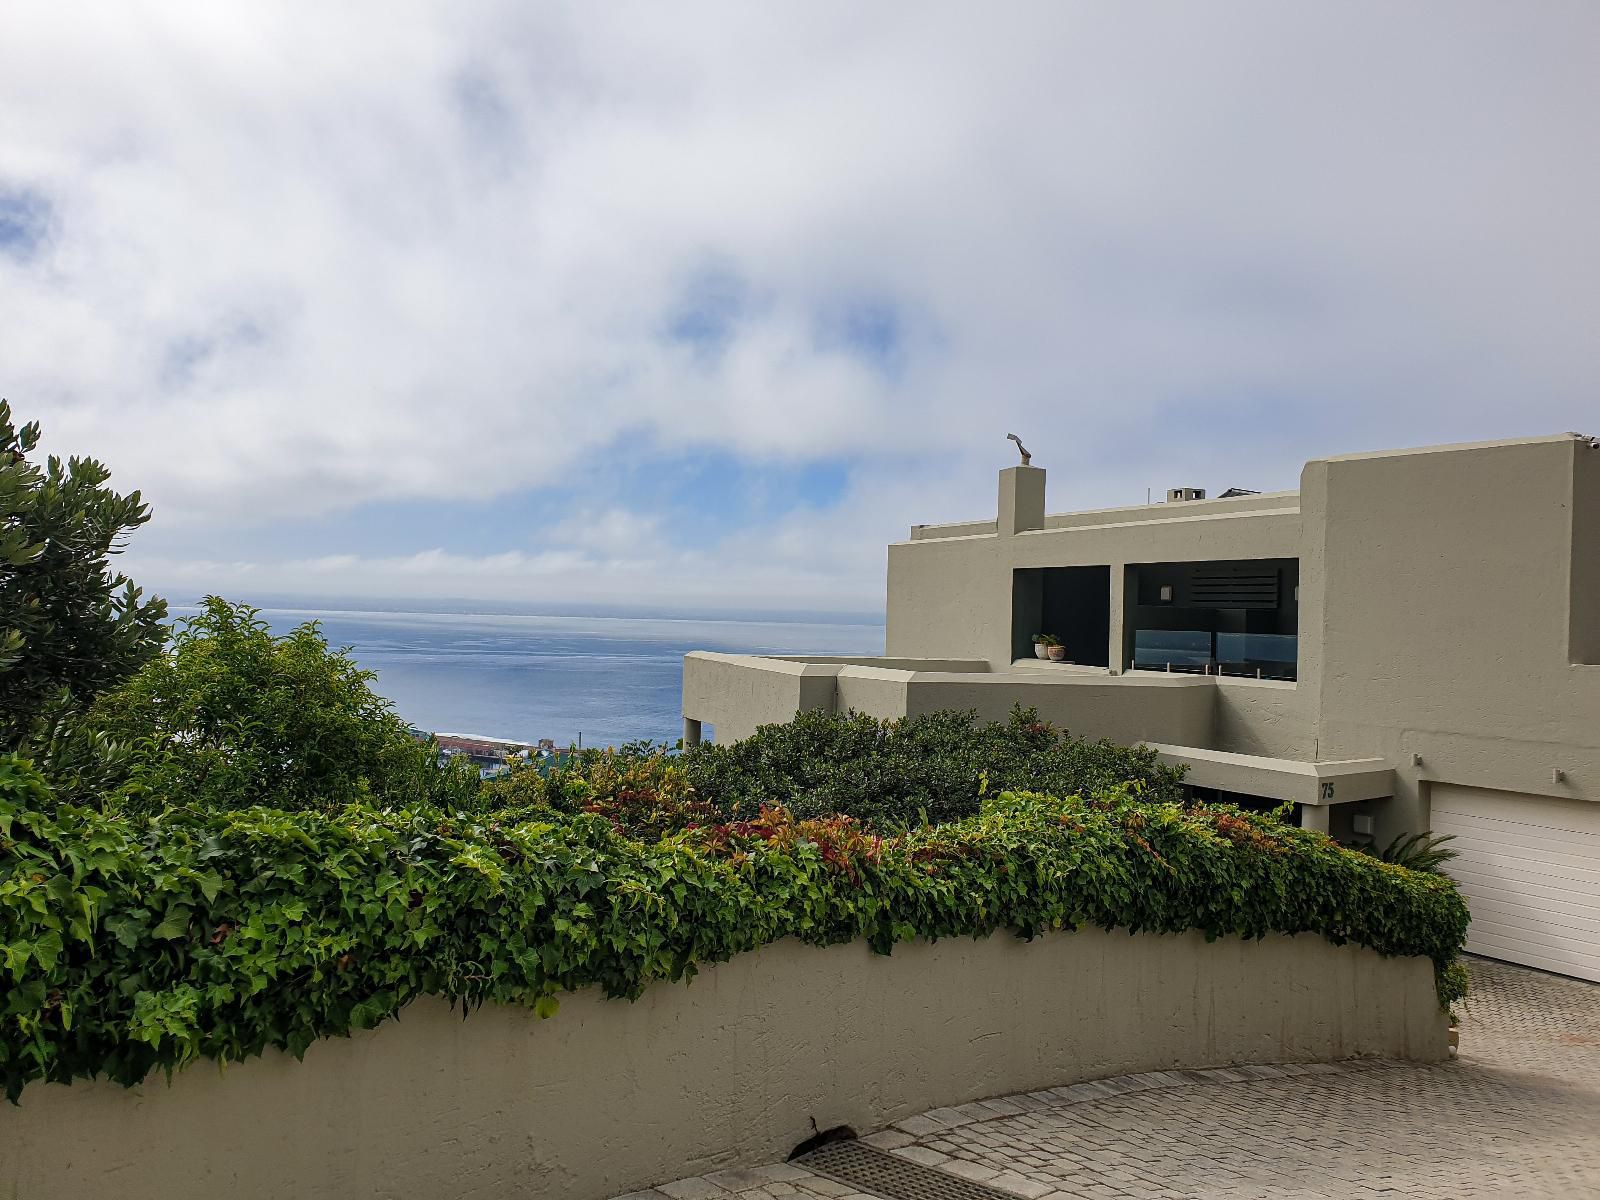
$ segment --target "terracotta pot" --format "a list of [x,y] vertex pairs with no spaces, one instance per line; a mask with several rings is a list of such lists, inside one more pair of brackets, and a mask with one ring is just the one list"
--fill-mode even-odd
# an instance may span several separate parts
[[1067,652],[1065,646],[1048,646],[1048,658],[1052,661],[1065,661]]

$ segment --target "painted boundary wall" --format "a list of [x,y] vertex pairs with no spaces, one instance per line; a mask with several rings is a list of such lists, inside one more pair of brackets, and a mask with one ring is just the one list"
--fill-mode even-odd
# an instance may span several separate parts
[[313,1045],[302,1063],[278,1052],[221,1070],[202,1061],[167,1083],[159,1075],[132,1091],[102,1082],[31,1085],[18,1106],[0,1105],[0,1196],[10,1200],[211,1200],[223,1196],[243,1200],[455,1200],[491,1196],[602,1198],[714,1169],[778,1161],[817,1127],[848,1124],[862,1133],[938,1106],[1147,1070],[1378,1056],[1433,1061],[1446,1057],[1447,1033],[1427,959],[1395,959],[1307,935],[1251,941],[1085,930],[1023,942],[1011,936],[904,944],[890,957],[875,955],[862,943],[820,949],[786,941],[707,969],[690,985],[658,984],[633,1005],[589,991],[567,996],[555,1018],[541,1022],[528,1010],[493,1006],[463,1018],[438,1000],[419,1001],[379,1029]]
[[881,718],[897,718],[945,709],[975,710],[980,719],[1004,721],[1016,702],[1037,707],[1043,718],[1082,737],[1109,739],[1127,744],[1149,741],[1202,746],[1212,744],[1218,682],[1213,677],[1149,674],[1113,677],[1103,673],[1076,674],[1066,670],[987,671],[983,662],[888,659],[836,660],[773,658],[695,652],[684,657],[683,710],[686,717],[713,724],[719,743],[750,737],[761,724],[788,722],[797,711],[858,712]]

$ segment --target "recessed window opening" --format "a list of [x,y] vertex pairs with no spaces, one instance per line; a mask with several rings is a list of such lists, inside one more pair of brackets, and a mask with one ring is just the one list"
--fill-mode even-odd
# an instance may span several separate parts
[[1052,661],[1070,664],[1109,667],[1110,650],[1110,567],[1106,565],[1018,569],[1014,573],[1013,606],[1013,658],[1037,657],[1035,637],[1049,638],[1062,648]]
[[1290,680],[1297,679],[1298,643],[1298,562],[1295,558],[1137,564],[1128,567],[1126,628],[1128,645],[1126,666],[1131,669]]

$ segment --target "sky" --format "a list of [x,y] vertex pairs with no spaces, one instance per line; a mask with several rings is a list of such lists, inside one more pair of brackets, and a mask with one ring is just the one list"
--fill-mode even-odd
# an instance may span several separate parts
[[445,599],[546,610],[870,612],[881,608],[886,546],[916,523],[989,518],[1016,431],[1049,473],[1050,511],[1140,503],[1169,486],[1293,488],[1306,458],[1361,450],[1600,427],[1600,3],[1443,2],[917,3],[104,3],[9,1],[0,8],[0,392],[56,452],[98,456],[154,506],[123,567],[164,593]]

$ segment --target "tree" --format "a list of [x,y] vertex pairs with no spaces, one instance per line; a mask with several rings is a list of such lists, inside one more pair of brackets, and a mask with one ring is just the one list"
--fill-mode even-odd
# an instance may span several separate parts
[[209,811],[261,805],[290,810],[332,810],[350,803],[469,806],[477,801],[478,777],[463,764],[439,765],[437,745],[415,738],[387,701],[371,690],[374,673],[360,668],[346,651],[330,648],[313,621],[277,637],[253,609],[208,596],[199,614],[176,624],[169,649],[145,665],[122,686],[102,697],[88,714],[92,728],[131,751],[130,789],[107,799],[128,812],[179,806]]
[[110,556],[121,552],[129,534],[151,518],[137,491],[122,496],[106,486],[111,472],[95,459],[49,457],[42,468],[31,459],[41,435],[37,421],[16,428],[9,403],[0,399],[0,746],[15,746],[36,731],[39,722],[67,707],[80,707],[124,681],[158,653],[164,638],[165,601],[143,594],[125,575],[111,571]]

